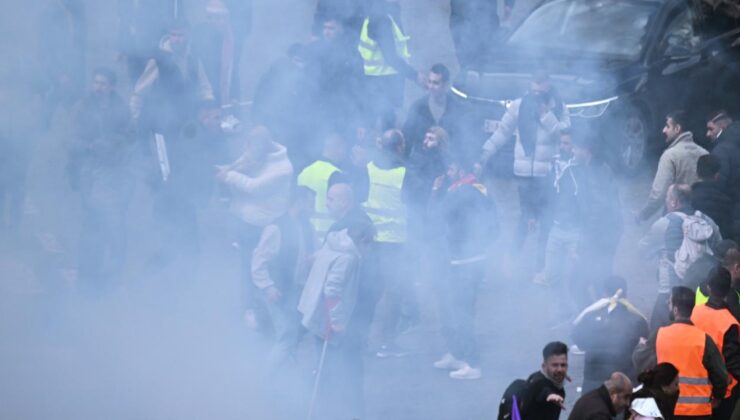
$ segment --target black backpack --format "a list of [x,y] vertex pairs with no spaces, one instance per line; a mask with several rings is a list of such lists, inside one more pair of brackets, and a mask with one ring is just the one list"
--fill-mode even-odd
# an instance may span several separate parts
[[520,415],[524,416],[524,413],[530,397],[530,384],[527,380],[521,379],[516,379],[505,390],[499,406],[498,420],[512,420],[512,410],[514,399],[513,397],[516,396],[517,404]]

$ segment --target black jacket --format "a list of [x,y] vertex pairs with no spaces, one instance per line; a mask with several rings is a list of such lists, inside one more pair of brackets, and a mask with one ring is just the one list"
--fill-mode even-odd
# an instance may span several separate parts
[[572,410],[568,420],[610,420],[617,414],[610,398],[609,392],[603,384],[602,386],[582,396],[576,403]]
[[561,409],[559,405],[546,401],[548,396],[552,394],[557,394],[565,399],[565,392],[564,388],[558,386],[549,379],[541,372],[534,372],[528,379],[528,392],[531,398],[526,413],[522,413],[522,420],[559,420]]
[[[412,154],[421,147],[427,130],[433,126],[439,126],[445,129],[449,136],[449,148],[454,157],[467,157],[466,134],[463,130],[466,119],[465,104],[460,101],[452,94],[448,92],[445,110],[439,121],[435,121],[429,106],[429,95],[425,95],[414,102],[410,107],[407,118],[402,130],[406,143],[406,150],[407,156]],[[475,152],[480,154],[480,147],[471,146]]]
[[731,236],[732,232],[732,225],[733,203],[730,197],[719,182],[707,181],[701,181],[693,184],[692,189],[691,202],[693,207],[710,217],[719,227],[723,237]]
[[585,351],[584,374],[584,393],[593,390],[609,378],[610,374],[616,371],[623,372],[634,380],[636,375],[632,362],[632,352],[641,337],[647,337],[649,333],[648,323],[644,317],[630,311],[625,305],[619,304],[610,312],[605,308],[589,313],[574,327],[573,334],[574,343],[581,349]]
[[[740,187],[740,122],[735,122],[725,129],[718,139],[716,144],[710,153],[717,158],[720,162],[719,184],[723,191],[728,195],[735,205],[733,211],[733,221],[736,225],[740,223]],[[732,234],[737,236],[737,226]]]

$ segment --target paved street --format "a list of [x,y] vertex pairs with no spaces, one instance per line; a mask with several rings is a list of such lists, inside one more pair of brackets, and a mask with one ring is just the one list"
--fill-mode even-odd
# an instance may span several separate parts
[[[132,202],[129,220],[129,259],[126,280],[113,295],[95,302],[81,299],[72,292],[80,211],[78,195],[70,190],[63,175],[64,140],[68,135],[67,110],[60,110],[50,133],[37,141],[28,177],[28,192],[20,238],[0,237],[0,419],[224,419],[277,420],[302,418],[316,349],[309,337],[303,341],[291,385],[275,391],[263,371],[266,340],[244,326],[241,319],[238,256],[230,241],[232,227],[225,204],[215,199],[201,213],[202,254],[194,281],[167,281],[141,273],[153,246],[150,242],[152,197],[141,181]],[[547,329],[554,293],[531,283],[532,238],[519,257],[506,254],[518,213],[517,189],[509,179],[495,179],[491,186],[502,220],[503,231],[490,261],[490,273],[481,289],[478,304],[477,330],[482,352],[483,380],[456,382],[430,365],[445,351],[438,324],[431,285],[422,276],[415,285],[422,305],[422,323],[402,336],[400,343],[412,351],[407,358],[380,360],[369,352],[365,359],[367,420],[482,420],[495,418],[502,391],[513,379],[522,378],[539,369],[542,345],[555,339],[570,342],[568,325]],[[245,94],[251,96],[259,76],[290,43],[307,39],[314,2],[307,0],[255,0],[253,33],[246,46],[243,75]],[[628,279],[630,300],[648,316],[656,292],[652,265],[639,259],[635,244],[648,225],[635,226],[632,214],[646,197],[652,173],[646,172],[634,178],[620,179],[621,195],[614,200],[622,204],[626,229],[617,256],[616,273]],[[447,26],[448,0],[405,0],[403,18],[412,38],[413,65],[423,69],[438,61],[457,69]],[[90,64],[112,63],[116,56],[106,47],[113,44],[115,20],[109,2],[89,2],[91,21]],[[582,356],[572,356],[567,402],[572,407],[582,376]],[[24,26],[7,15],[1,19],[11,33],[32,36]],[[408,88],[409,99],[422,93],[416,88]],[[187,4],[194,11],[201,2],[191,0]],[[16,19],[27,19],[28,10],[16,15]]]

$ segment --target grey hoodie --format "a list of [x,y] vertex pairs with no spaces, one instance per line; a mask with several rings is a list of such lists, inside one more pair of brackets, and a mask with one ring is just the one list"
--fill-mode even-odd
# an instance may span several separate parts
[[359,287],[358,269],[360,256],[352,240],[345,230],[328,233],[325,243],[320,250],[316,253],[314,262],[299,301],[298,310],[302,315],[302,324],[309,332],[326,339],[331,326],[345,328],[355,308]]

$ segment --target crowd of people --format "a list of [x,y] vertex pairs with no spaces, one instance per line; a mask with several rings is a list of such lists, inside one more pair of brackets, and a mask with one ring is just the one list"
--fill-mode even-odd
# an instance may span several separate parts
[[[488,176],[492,157],[508,145],[515,151],[511,170],[518,190],[520,217],[510,251],[518,254],[530,233],[536,237],[533,283],[551,289],[556,303],[553,325],[571,324],[574,351],[585,351],[584,393],[570,413],[571,420],[612,418],[625,410],[627,418],[738,418],[740,363],[740,127],[725,110],[717,110],[706,120],[710,152],[693,141],[685,111],[669,113],[663,131],[666,143],[647,202],[634,218],[641,223],[663,210],[639,245],[643,255],[657,258],[657,298],[649,321],[627,298],[627,282],[613,273],[614,260],[624,226],[616,179],[593,132],[572,119],[546,71],[534,70],[528,91],[510,105],[488,139],[471,119],[468,105],[450,92],[451,71],[442,63],[416,70],[397,0],[318,2],[311,40],[293,45],[261,78],[248,112],[242,110],[239,64],[250,11],[243,1],[209,0],[205,12],[208,21],[192,28],[184,19],[180,2],[121,2],[120,51],[133,87],[127,100],[116,91],[116,72],[104,66],[93,70],[89,92],[80,98],[84,58],[84,14],[77,1],[60,2],[49,15],[48,80],[43,117],[48,126],[58,105],[78,99],[71,116],[75,139],[68,148],[66,176],[83,201],[76,285],[87,296],[100,296],[122,282],[127,262],[126,219],[138,169],[146,171],[146,186],[152,191],[155,253],[146,261],[150,274],[179,280],[195,273],[200,253],[199,213],[212,199],[226,202],[238,223],[231,239],[240,256],[244,322],[273,340],[267,363],[276,374],[292,363],[299,344],[308,333],[317,340],[317,372],[312,407],[316,419],[363,418],[363,359],[372,325],[378,329],[377,358],[404,357],[409,352],[398,344],[398,336],[420,322],[420,306],[414,284],[423,277],[433,285],[446,352],[432,365],[457,380],[477,380],[483,376],[475,331],[476,301],[501,224]],[[542,369],[506,391],[499,418],[558,419],[565,405],[569,345],[555,341],[544,348]],[[481,50],[465,40],[495,34],[500,22],[496,10],[453,0],[450,23],[460,64],[469,64]],[[426,89],[401,118],[405,83],[415,83]],[[55,56],[64,41],[72,56]],[[515,3],[506,1],[504,20]]]

